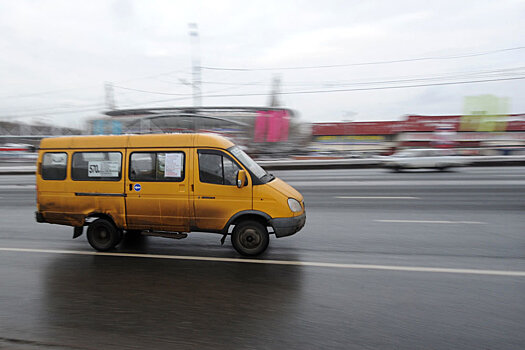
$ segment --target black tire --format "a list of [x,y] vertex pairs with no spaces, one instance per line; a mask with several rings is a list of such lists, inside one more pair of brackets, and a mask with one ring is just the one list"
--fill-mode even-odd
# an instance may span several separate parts
[[115,226],[112,222],[106,219],[101,218],[92,222],[88,227],[87,232],[87,236],[89,244],[96,250],[101,251],[107,251],[115,247],[121,240],[122,234]]
[[269,244],[269,235],[265,226],[258,222],[249,220],[250,221],[244,221],[236,225],[232,233],[231,238],[232,244],[238,253],[245,256],[255,256],[260,254],[266,250]]

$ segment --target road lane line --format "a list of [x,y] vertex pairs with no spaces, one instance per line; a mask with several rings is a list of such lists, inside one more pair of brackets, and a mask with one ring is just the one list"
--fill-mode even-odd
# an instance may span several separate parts
[[406,199],[415,200],[420,199],[419,197],[403,196],[335,196],[335,198],[342,199]]
[[35,253],[56,254],[82,255],[87,256],[99,256],[120,257],[161,259],[176,260],[203,261],[240,263],[257,264],[298,266],[351,269],[364,270],[379,270],[388,271],[441,273],[464,274],[525,277],[525,271],[511,270],[490,270],[459,268],[446,268],[407,266],[384,265],[362,264],[352,264],[317,262],[300,261],[278,260],[247,259],[241,258],[228,258],[214,257],[192,256],[168,255],[104,252],[67,250],[39,249],[0,247],[0,251],[9,252]]
[[374,220],[375,222],[396,223],[419,223],[440,224],[487,224],[486,222],[470,221],[455,221],[433,220],[393,220],[387,219],[381,220],[377,219],[379,220]]

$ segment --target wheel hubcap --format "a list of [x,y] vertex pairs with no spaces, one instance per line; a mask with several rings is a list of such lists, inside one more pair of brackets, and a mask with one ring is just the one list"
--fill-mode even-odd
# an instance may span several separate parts
[[101,228],[97,231],[96,238],[99,243],[105,243],[107,242],[109,238],[109,234],[107,230],[105,228]]
[[259,245],[261,241],[261,237],[257,231],[255,229],[247,228],[241,233],[240,238],[240,243],[241,243],[243,247],[250,249],[257,248]]

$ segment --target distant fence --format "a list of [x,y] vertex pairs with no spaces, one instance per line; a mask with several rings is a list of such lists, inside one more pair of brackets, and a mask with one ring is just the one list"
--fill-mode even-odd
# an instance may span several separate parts
[[[372,158],[368,159],[324,159],[318,160],[314,159],[302,160],[262,160],[257,162],[267,170],[297,170],[320,169],[341,169],[364,168],[379,168],[383,167],[381,158]],[[464,158],[468,160],[468,166],[525,166],[525,156],[469,156]],[[36,165],[21,165],[13,166],[0,166],[0,175],[13,175],[34,174],[36,170]]]

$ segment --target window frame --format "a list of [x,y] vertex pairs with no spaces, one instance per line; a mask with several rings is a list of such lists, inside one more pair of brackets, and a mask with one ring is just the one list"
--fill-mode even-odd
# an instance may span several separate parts
[[[197,149],[198,166],[199,178],[199,182],[203,184],[217,185],[226,186],[236,186],[235,180],[233,184],[225,184],[224,169],[224,157],[229,158],[232,162],[234,164],[240,169],[238,170],[245,170],[234,157],[223,151],[214,149]],[[200,155],[201,153],[208,154],[213,154],[221,156],[222,184],[207,182],[202,181],[201,176]]]
[[[49,181],[63,181],[67,179],[67,172],[68,168],[69,154],[66,152],[61,151],[63,152],[44,152],[42,156],[42,161],[40,164],[40,175],[42,179],[42,180]],[[47,154],[64,154],[66,157],[64,177],[62,178],[57,179],[53,179],[45,178],[44,175],[44,158]]]
[[[123,154],[121,151],[111,150],[106,150],[102,151],[76,151],[72,153],[70,170],[71,174],[71,181],[80,181],[87,182],[85,181],[106,182],[119,182],[122,180],[123,168]],[[76,154],[80,154],[83,153],[116,153],[120,154],[120,166],[119,177],[112,178],[104,177],[93,177],[86,179],[75,179],[73,176],[73,172],[74,158]]]
[[[128,180],[132,182],[158,182],[177,183],[184,182],[186,178],[186,153],[182,150],[178,150],[174,151],[170,150],[164,151],[158,151],[133,151],[129,154],[128,163],[129,164],[128,169]],[[179,179],[177,180],[170,180],[165,177],[162,179],[149,180],[145,179],[131,179],[132,162],[131,158],[133,154],[155,154],[155,162],[154,160],[155,168],[155,178],[157,169],[156,168],[158,164],[158,153],[180,153],[184,156],[182,162],[183,166],[181,176],[180,178],[173,177],[173,179]]]

